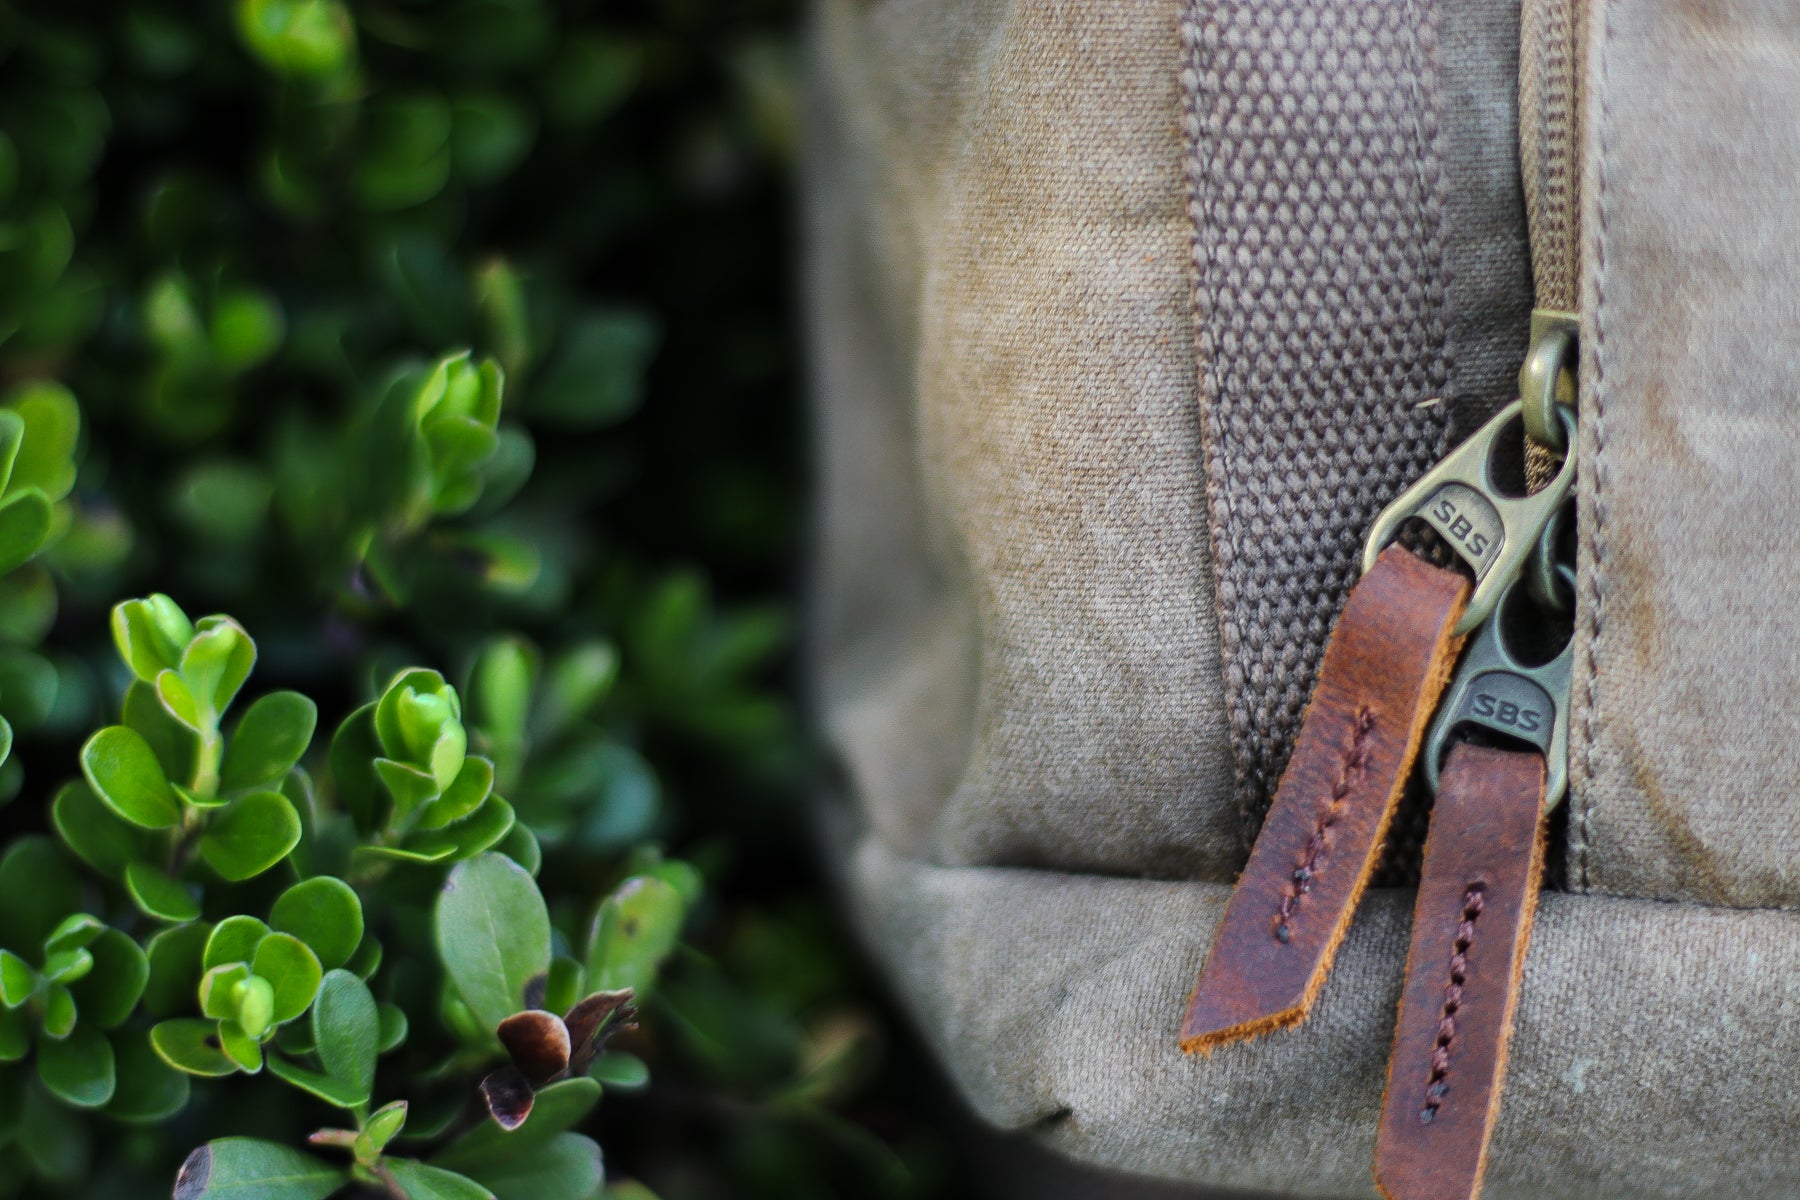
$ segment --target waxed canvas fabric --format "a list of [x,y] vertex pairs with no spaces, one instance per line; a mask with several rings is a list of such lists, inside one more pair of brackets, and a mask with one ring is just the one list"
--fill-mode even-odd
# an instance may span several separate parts
[[1791,908],[1800,903],[1800,865],[1784,843],[1800,812],[1800,623],[1794,601],[1800,594],[1800,21],[1792,6],[1768,1],[1682,5],[1633,2],[1598,5],[1589,16],[1584,312],[1589,328],[1582,407],[1583,604],[1578,643],[1570,868],[1577,885],[1603,892],[1748,907]]
[[[819,2],[814,23],[808,283],[821,475],[809,658],[815,708],[842,767],[840,793],[821,814],[856,924],[965,1095],[988,1120],[1119,1171],[1295,1195],[1369,1195],[1375,1120],[1405,951],[1410,891],[1373,892],[1312,1018],[1300,1029],[1188,1059],[1175,1048],[1182,1007],[1244,854],[1237,764],[1230,731],[1202,418],[1209,395],[1193,260],[1201,241],[1190,212],[1192,53],[1206,3]],[[1577,775],[1569,848],[1587,857],[1571,885],[1618,895],[1546,895],[1526,970],[1486,1195],[1506,1197],[1789,1196],[1800,1192],[1789,1066],[1800,1054],[1800,919],[1786,910],[1658,901],[1642,870],[1601,837],[1631,764]],[[1435,8],[1438,139],[1444,308],[1437,328],[1453,425],[1465,427],[1505,395],[1530,301],[1520,210],[1513,108],[1519,10],[1470,0]],[[1646,89],[1668,37],[1722,38],[1743,56],[1782,55],[1766,9],[1619,1],[1606,28],[1617,89],[1624,61]],[[1610,216],[1646,239],[1612,265],[1614,306],[1647,261],[1680,262],[1642,249],[1674,235],[1632,201],[1656,191],[1639,180]],[[1600,709],[1591,727],[1641,720],[1654,695],[1595,654]],[[1725,704],[1695,682],[1683,691],[1687,744],[1724,737]],[[1626,602],[1655,614],[1656,573],[1624,583],[1602,568],[1609,614]],[[1658,799],[1695,820],[1715,799],[1699,766]],[[1732,846],[1728,879],[1771,879],[1746,840]],[[1605,437],[1637,437],[1618,409],[1642,402],[1613,386]],[[1694,49],[1687,85],[1739,67]],[[1763,654],[1781,660],[1773,609],[1762,610]],[[1673,152],[1707,157],[1697,117]],[[1604,472],[1601,502],[1653,485],[1625,482]],[[1594,379],[1583,383],[1584,438],[1594,437]],[[1760,415],[1779,430],[1776,389],[1766,387]],[[1776,266],[1747,278],[1783,295]],[[1589,587],[1580,617],[1592,640],[1595,595]]]

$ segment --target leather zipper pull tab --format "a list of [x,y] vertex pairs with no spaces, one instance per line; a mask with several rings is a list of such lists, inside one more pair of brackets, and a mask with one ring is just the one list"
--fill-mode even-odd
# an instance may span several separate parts
[[[1561,650],[1548,659],[1527,660],[1510,644],[1509,631],[1526,628],[1535,585],[1523,578],[1506,590],[1493,617],[1473,639],[1424,744],[1425,774],[1437,796],[1424,849],[1407,963],[1376,1148],[1375,1180],[1388,1200],[1476,1200],[1504,1077],[1507,1046],[1544,867],[1549,814],[1565,795],[1573,637],[1564,629]],[[1561,565],[1562,589],[1553,589],[1551,610],[1573,603],[1573,571]],[[1450,740],[1469,730],[1516,748],[1504,749]],[[1552,525],[1541,541],[1548,561],[1559,534]]]
[[1444,767],[1425,848],[1403,990],[1376,1146],[1375,1179],[1386,1200],[1474,1200],[1479,1194],[1489,1140],[1499,1104],[1508,1043],[1544,867],[1547,822],[1543,819],[1546,760],[1537,749],[1507,750],[1465,743],[1454,746]]
[[1470,583],[1458,573],[1429,565],[1398,545],[1383,550],[1353,590],[1327,645],[1314,693],[1293,753],[1244,872],[1230,900],[1189,1006],[1180,1037],[1183,1051],[1195,1052],[1299,1022],[1310,1009],[1379,856],[1382,842],[1438,696],[1446,683],[1461,639],[1454,633],[1470,594]]

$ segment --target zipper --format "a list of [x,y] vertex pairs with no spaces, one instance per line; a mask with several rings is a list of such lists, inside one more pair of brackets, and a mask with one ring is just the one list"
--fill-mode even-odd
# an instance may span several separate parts
[[[1559,501],[1516,581],[1508,582],[1492,613],[1471,640],[1421,747],[1427,783],[1437,798],[1425,847],[1375,1153],[1376,1185],[1387,1200],[1477,1200],[1504,1083],[1506,1057],[1543,870],[1550,815],[1566,795],[1576,581],[1572,559],[1574,504]],[[1519,378],[1529,486],[1542,495],[1574,472],[1581,263],[1579,198],[1581,78],[1584,6],[1581,0],[1523,0],[1521,37],[1520,104],[1521,159],[1535,288],[1529,347]]]
[[[1376,1156],[1376,1182],[1389,1200],[1475,1200],[1504,1081],[1506,1049],[1544,866],[1549,814],[1566,794],[1574,584],[1572,545],[1580,285],[1579,151],[1581,0],[1523,0],[1520,80],[1521,153],[1536,299],[1518,398],[1389,505],[1369,530],[1359,580],[1333,632],[1295,751],[1200,974],[1182,1030],[1182,1049],[1207,1051],[1304,1020],[1332,963],[1416,756],[1438,798],[1426,843]],[[1433,529],[1473,579],[1432,568],[1393,544],[1414,519]],[[1502,486],[1497,466],[1508,453],[1522,457],[1524,488]]]

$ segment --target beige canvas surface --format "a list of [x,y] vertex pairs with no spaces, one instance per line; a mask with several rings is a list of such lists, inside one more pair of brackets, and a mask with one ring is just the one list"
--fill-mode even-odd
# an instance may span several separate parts
[[[811,652],[815,708],[843,768],[844,795],[828,817],[851,910],[873,951],[977,1111],[1093,1163],[1170,1178],[1307,1195],[1367,1195],[1376,1109],[1404,953],[1408,892],[1374,894],[1313,1019],[1300,1030],[1188,1060],[1174,1046],[1180,1011],[1241,858],[1210,571],[1183,161],[1181,3],[820,2],[815,10],[809,285],[821,469]],[[1547,896],[1529,961],[1487,1195],[1504,1197],[1800,1195],[1794,1062],[1800,1060],[1800,916],[1585,894]],[[1736,894],[1644,885],[1671,860],[1664,846],[1605,835],[1633,772],[1601,753],[1576,776],[1595,798],[1579,805],[1587,882],[1612,892],[1738,900],[1781,896],[1781,867],[1759,866],[1748,840],[1726,844]],[[1754,11],[1620,0],[1633,18],[1610,27],[1646,79],[1675,19],[1756,23]],[[1691,764],[1662,744],[1663,801],[1695,814],[1715,803],[1714,770],[1729,752],[1689,741]],[[1656,686],[1601,676],[1597,748],[1641,726]],[[1606,584],[1599,646],[1614,633],[1620,597],[1654,574]],[[1722,711],[1692,672],[1678,695],[1703,721]],[[1772,608],[1762,608],[1761,654],[1783,662]],[[1787,801],[1727,788],[1738,811]],[[1607,418],[1612,453],[1644,435]],[[1599,475],[1602,499],[1632,494],[1614,470]],[[1781,428],[1773,389],[1758,392],[1767,429]],[[1520,247],[1493,269],[1502,291]],[[1690,461],[1665,439],[1666,462]]]
[[1800,462],[1800,24],[1792,5],[1772,2],[1664,3],[1613,0],[1592,11],[1585,221],[1588,342],[1583,393],[1583,613],[1575,719],[1581,732],[1571,762],[1579,800],[1571,819],[1571,873],[1594,890],[1751,907],[1800,905],[1800,868],[1783,837],[1800,805]]

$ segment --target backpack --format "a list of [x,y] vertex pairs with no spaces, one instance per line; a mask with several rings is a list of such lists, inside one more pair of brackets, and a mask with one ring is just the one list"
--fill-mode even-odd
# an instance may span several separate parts
[[[1800,642],[1792,609],[1800,575],[1800,20],[1762,0],[1110,0],[1094,3],[819,0],[813,31],[807,278],[820,468],[809,673],[816,712],[844,770],[823,817],[854,922],[962,1093],[985,1119],[1093,1164],[1170,1180],[1306,1196],[1368,1196],[1402,1197],[1782,1197],[1800,1194],[1800,863],[1783,841],[1800,810]],[[1506,495],[1543,499],[1530,525],[1500,526],[1509,562],[1477,587],[1467,550],[1481,523],[1417,508],[1446,497],[1439,465],[1475,437],[1524,458]],[[1482,588],[1495,613],[1563,598],[1561,643],[1523,655],[1495,616],[1456,628]],[[1532,694],[1482,691],[1481,671],[1538,686],[1550,706],[1523,729]],[[1277,955],[1298,944],[1314,968],[1275,982]],[[1393,563],[1411,609],[1381,597]],[[1262,909],[1227,916],[1255,884]]]

